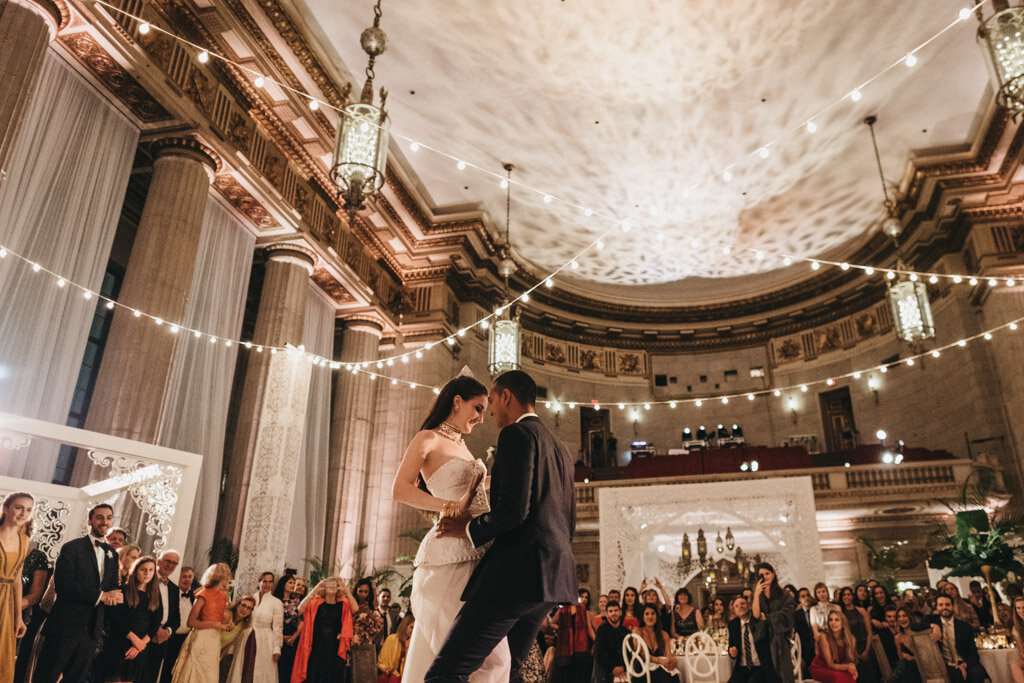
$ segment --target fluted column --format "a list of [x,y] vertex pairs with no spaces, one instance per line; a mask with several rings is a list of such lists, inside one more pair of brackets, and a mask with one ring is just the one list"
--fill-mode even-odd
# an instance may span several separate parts
[[55,37],[62,20],[59,8],[49,0],[0,0],[0,71],[4,84],[0,88],[0,184],[5,180],[11,151],[40,71],[47,47]]
[[[183,321],[192,280],[210,184],[217,162],[200,143],[190,138],[171,138],[155,142],[154,170],[118,302],[173,323]],[[130,310],[119,309],[114,316],[86,422],[87,429],[151,443],[155,442],[162,404],[169,376],[176,337],[164,326],[136,318]]]
[[[227,469],[227,484],[221,503],[218,535],[229,539],[238,546],[239,558],[237,577],[242,591],[254,590],[255,575],[261,570],[282,570],[296,487],[295,477],[303,445],[311,365],[300,352],[257,352],[255,348],[249,351],[242,396]],[[258,347],[280,347],[299,344],[302,336],[314,256],[301,246],[281,244],[269,248],[253,342]]]
[[[337,372],[335,379],[332,406],[328,471],[327,527],[325,533],[324,559],[331,566],[339,569],[350,559],[356,543],[364,489],[368,472],[375,405],[375,392],[380,382],[363,373],[355,375],[347,372]],[[358,362],[377,358],[382,329],[380,324],[372,320],[355,319],[344,322],[340,352],[337,359],[343,362]]]

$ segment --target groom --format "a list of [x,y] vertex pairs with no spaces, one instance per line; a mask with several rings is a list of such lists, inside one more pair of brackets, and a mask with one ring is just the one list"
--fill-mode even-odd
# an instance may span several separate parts
[[577,602],[575,563],[571,547],[575,524],[574,462],[569,452],[544,425],[534,411],[537,389],[535,381],[524,371],[508,371],[497,377],[489,394],[490,411],[500,429],[494,461],[490,493],[491,511],[473,519],[467,512],[440,520],[439,536],[468,537],[476,547],[494,541],[470,577],[462,597],[464,603],[438,655],[425,676],[425,683],[465,681],[507,635],[512,657],[510,681],[520,681],[519,670],[546,615],[558,604]]

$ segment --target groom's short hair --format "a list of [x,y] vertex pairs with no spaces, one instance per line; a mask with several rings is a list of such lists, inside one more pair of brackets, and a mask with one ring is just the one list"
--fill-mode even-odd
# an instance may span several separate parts
[[537,384],[526,372],[519,370],[511,370],[500,374],[494,381],[494,387],[499,393],[507,388],[522,406],[530,406],[536,403],[537,391]]

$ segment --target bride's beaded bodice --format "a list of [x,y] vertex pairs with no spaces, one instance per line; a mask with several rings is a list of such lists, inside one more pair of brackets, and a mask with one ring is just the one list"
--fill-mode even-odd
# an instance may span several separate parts
[[[486,546],[475,548],[467,538],[437,538],[435,524],[421,542],[414,561],[414,566],[437,566],[477,560],[484,555]],[[460,498],[466,493],[476,475],[487,470],[480,460],[469,461],[461,458],[452,457],[435,470],[426,481],[427,488],[433,496],[448,500],[455,500]],[[489,511],[489,502],[486,488],[482,481],[469,509],[474,517]]]

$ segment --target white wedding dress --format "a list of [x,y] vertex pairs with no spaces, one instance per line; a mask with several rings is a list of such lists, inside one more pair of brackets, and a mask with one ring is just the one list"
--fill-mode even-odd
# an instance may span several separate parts
[[[475,548],[467,538],[437,538],[435,525],[424,538],[415,557],[411,607],[416,619],[403,673],[402,683],[422,683],[425,675],[444,642],[462,604],[461,595],[485,548]],[[469,461],[454,456],[438,468],[426,481],[427,489],[436,497],[454,501],[464,495],[476,475],[486,468],[480,460]],[[470,679],[472,683],[508,683],[511,665],[511,658],[508,643],[504,638]],[[487,494],[482,482],[470,507],[470,512],[475,516],[490,510]]]

